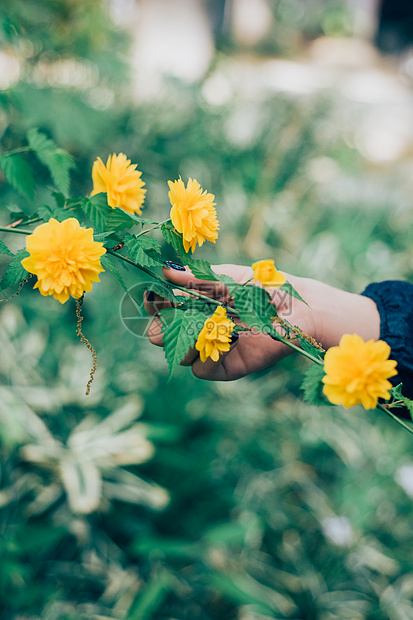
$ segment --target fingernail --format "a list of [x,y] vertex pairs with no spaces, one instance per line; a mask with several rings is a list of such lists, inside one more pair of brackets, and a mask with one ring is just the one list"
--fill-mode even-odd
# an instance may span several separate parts
[[154,301],[155,299],[155,293],[151,290],[150,290],[146,292],[146,301],[150,303]]
[[239,337],[239,332],[234,331],[231,335],[230,340],[230,344],[234,344],[233,343],[238,341]]
[[184,271],[186,270],[185,267],[169,261],[164,261],[164,263],[166,266],[178,271]]

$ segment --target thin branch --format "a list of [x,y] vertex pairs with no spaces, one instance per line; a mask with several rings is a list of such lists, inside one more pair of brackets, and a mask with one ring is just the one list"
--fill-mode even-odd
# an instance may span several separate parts
[[413,434],[413,428],[407,424],[397,416],[390,411],[389,409],[384,406],[378,403],[377,408],[378,409],[385,412],[385,413],[399,424],[405,428],[409,433]]

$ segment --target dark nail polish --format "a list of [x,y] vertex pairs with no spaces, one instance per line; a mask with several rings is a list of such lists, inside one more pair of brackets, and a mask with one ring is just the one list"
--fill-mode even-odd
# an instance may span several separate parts
[[155,299],[155,293],[151,290],[150,290],[146,292],[146,301],[150,303],[154,301]]
[[239,337],[239,332],[234,331],[231,335],[230,340],[230,344],[234,344],[233,343],[238,341]]
[[170,261],[164,261],[164,262],[166,266],[178,271],[184,271],[186,270],[184,266],[179,265]]

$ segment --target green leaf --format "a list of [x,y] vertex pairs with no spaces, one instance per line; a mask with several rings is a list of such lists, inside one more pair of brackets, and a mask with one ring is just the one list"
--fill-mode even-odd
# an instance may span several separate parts
[[305,373],[305,376],[302,383],[301,388],[304,392],[304,400],[310,404],[318,406],[323,405],[334,406],[323,393],[323,386],[322,379],[325,375],[324,366],[314,363],[309,366]]
[[403,398],[402,391],[403,384],[401,383],[398,384],[398,385],[390,389],[390,393],[391,397],[393,397],[394,400],[400,400]]
[[21,248],[16,254],[9,265],[0,283],[0,289],[3,290],[9,287],[20,283],[23,279],[27,277],[28,273],[22,266],[21,261],[29,255],[29,254],[25,248]]
[[279,290],[282,290],[286,292],[291,296],[299,300],[309,307],[308,303],[307,303],[295,289],[291,284],[290,282],[286,281],[280,288],[279,286]]
[[4,242],[0,240],[0,254],[12,256],[14,256],[14,255],[7,247],[4,243]]
[[93,235],[94,242],[95,241],[99,242],[103,242],[105,241],[107,237],[111,236],[114,232],[115,231],[109,231],[105,232],[99,233]]
[[394,401],[401,401],[403,402],[394,406],[399,407],[405,406],[408,410],[410,415],[413,422],[413,400],[406,397],[402,394],[402,382],[395,387],[390,390],[390,394]]
[[270,333],[274,330],[272,323],[277,316],[276,308],[272,302],[271,297],[265,289],[255,286],[245,286],[239,285],[231,289],[234,296],[234,302],[235,308],[239,313],[241,321],[246,323],[249,327]]
[[59,191],[66,195],[69,193],[70,183],[70,170],[76,167],[71,155],[63,149],[58,147],[54,141],[50,139],[44,134],[34,128],[28,131],[27,136],[28,141],[31,148],[40,162],[48,168],[54,182]]
[[134,214],[129,214],[119,208],[114,209],[110,208],[109,215],[107,219],[107,227],[112,230],[120,231],[125,229],[129,229],[136,225],[156,224],[156,222],[152,222],[151,220],[137,216]]
[[165,285],[160,282],[154,281],[148,286],[147,290],[153,291],[156,294],[172,302],[176,302],[176,297],[173,292],[172,289]]
[[4,155],[0,156],[0,166],[4,173],[6,180],[22,195],[31,201],[34,197],[35,182],[31,168],[24,158],[19,155],[15,154],[13,155]]
[[219,276],[216,275],[212,269],[210,263],[206,260],[194,260],[187,258],[185,262],[192,272],[195,277],[203,280],[212,281],[219,281]]
[[182,259],[186,260],[187,257],[192,255],[186,252],[184,248],[183,241],[182,233],[178,233],[170,221],[163,223],[161,229],[162,234],[167,242],[171,245],[175,251]]
[[169,307],[171,308],[165,308],[160,311],[159,316],[165,328],[165,329],[171,325],[175,319],[177,315],[178,312],[180,311],[173,307]]
[[237,283],[232,277],[225,274],[218,275],[217,273],[217,276],[218,280],[227,285],[230,289],[231,291],[231,286],[234,285],[238,284]]
[[119,230],[129,229],[139,223],[136,220],[119,208],[111,209],[111,211],[107,219],[107,226],[112,230]]
[[118,281],[125,292],[129,294],[129,290],[121,275],[109,255],[106,254],[101,257],[101,263],[104,269],[110,271],[115,277]]
[[196,311],[185,311],[178,309],[166,309],[175,311],[174,318],[171,319],[172,315],[164,310],[159,311],[163,320],[165,316],[170,318],[164,321],[163,329],[163,338],[165,355],[169,365],[171,378],[173,372],[194,344],[204,324],[206,317],[203,313]]
[[107,198],[106,193],[100,193],[91,197],[83,199],[80,204],[83,211],[87,216],[96,232],[103,232],[110,212],[110,208],[107,203]]
[[137,237],[128,233],[125,236],[125,247],[129,257],[134,263],[147,267],[156,266],[164,263],[161,253],[161,248],[159,242],[154,238],[142,235]]
[[208,316],[216,309],[216,304],[212,302],[210,303],[202,299],[196,298],[197,297],[178,295],[180,296],[176,296],[176,302],[181,304],[180,308],[184,310],[197,310],[204,313]]
[[64,208],[66,203],[66,199],[63,193],[53,191],[52,193],[54,200],[55,198],[56,206],[62,209]]
[[50,221],[50,218],[54,218],[58,221],[61,222],[69,218],[74,217],[74,212],[66,210],[58,206],[54,207],[50,207],[46,205],[41,205],[37,211],[38,216],[46,222]]

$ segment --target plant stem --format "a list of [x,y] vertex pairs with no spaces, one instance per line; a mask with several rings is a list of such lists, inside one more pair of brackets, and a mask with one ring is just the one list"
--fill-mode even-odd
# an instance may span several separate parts
[[135,263],[130,259],[112,250],[106,248],[106,252],[111,255],[141,270],[149,275],[153,278],[162,282],[163,284],[163,278],[161,278],[154,272],[150,269],[146,267],[139,265]]
[[[196,291],[190,290],[177,284],[173,284],[150,269],[144,266],[138,265],[128,258],[107,248],[107,253],[139,269],[156,280],[157,280],[166,286],[177,289],[190,294],[209,303],[219,306],[220,302]],[[316,363],[321,364],[324,362],[305,351],[287,339],[278,334],[276,335],[270,335],[271,338],[282,343]],[[30,235],[32,231],[23,229],[0,227],[0,231],[7,232]],[[235,316],[239,316],[238,312],[234,309],[230,308],[230,312]],[[158,228],[163,222],[154,227]]]
[[24,147],[20,147],[6,153],[1,153],[2,157],[6,157],[11,156],[15,154],[32,151],[33,150],[32,147],[28,146]]
[[170,218],[168,218],[168,219],[156,224],[154,227],[144,230],[143,230],[137,234],[133,235],[136,237],[134,238],[137,238],[147,233],[147,232],[151,232],[153,230],[159,229],[162,225],[170,220]]
[[17,228],[4,227],[0,227],[0,231],[2,232],[11,233],[16,233],[20,234],[31,235],[33,232],[33,230],[29,230]]
[[[112,250],[107,249],[107,253],[129,264],[134,267],[139,269],[156,280],[169,287],[180,290],[191,295],[215,305],[221,305],[220,302],[196,291],[190,290],[177,284],[173,284],[150,269],[135,263],[130,259]],[[307,358],[313,362],[323,366],[323,361],[302,349],[289,340],[279,335],[270,335],[271,338],[284,344]],[[383,411],[388,415],[413,434],[413,429],[406,424],[399,418],[386,408],[379,404],[377,408]],[[8,233],[14,233],[30,235],[33,231],[23,229],[0,227],[0,231]],[[236,310],[231,308],[229,311],[235,316],[240,316]],[[161,222],[151,230],[159,227],[165,222]],[[143,232],[150,232],[148,230]]]
[[288,346],[302,355],[306,357],[310,360],[320,365],[323,365],[324,361],[314,356],[303,349],[296,345],[288,339],[286,339],[280,335],[270,335],[273,340],[277,340]]
[[413,434],[413,428],[407,424],[397,416],[392,413],[389,409],[378,403],[377,408],[378,409],[385,412],[385,413],[399,424],[405,428],[409,433]]

